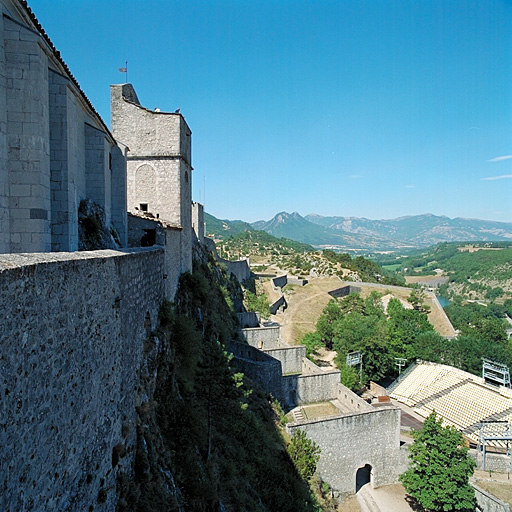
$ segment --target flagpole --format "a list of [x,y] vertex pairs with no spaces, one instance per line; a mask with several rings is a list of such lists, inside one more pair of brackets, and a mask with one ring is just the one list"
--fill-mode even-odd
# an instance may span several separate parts
[[127,61],[125,61],[125,83],[128,83],[128,72]]

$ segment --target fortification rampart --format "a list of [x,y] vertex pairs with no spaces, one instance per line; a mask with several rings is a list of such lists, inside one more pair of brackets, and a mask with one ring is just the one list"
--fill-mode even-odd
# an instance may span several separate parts
[[269,355],[255,348],[244,343],[229,341],[228,348],[236,359],[236,365],[238,369],[247,375],[269,393],[271,393],[279,400],[281,400],[281,382],[282,370],[280,361],[273,358]]
[[[131,473],[135,441],[135,406],[146,400],[145,391],[139,387],[139,370],[145,357],[144,341],[155,323],[164,291],[164,251],[159,248],[126,252],[106,251],[8,255],[0,255],[0,316],[2,323],[0,334],[1,371],[0,432],[0,509],[7,511],[37,510],[95,510],[114,510],[116,502],[116,475],[120,468]],[[113,451],[120,453],[126,448],[126,457],[117,460]],[[101,491],[104,503],[97,502]]]
[[259,313],[255,312],[242,312],[237,314],[238,319],[242,328],[250,328],[259,327],[260,323],[260,318]]
[[281,362],[283,374],[297,373],[301,373],[303,368],[302,362],[306,354],[306,346],[290,346],[286,347],[269,349],[265,350],[267,354]]
[[476,505],[475,512],[510,512],[510,505],[482,489],[475,483],[471,483],[471,484],[475,491]]
[[287,429],[291,436],[298,429],[305,430],[308,436],[321,447],[321,454],[317,469],[321,477],[330,483],[334,490],[343,493],[354,493],[356,489],[356,476],[358,469],[368,464],[371,468],[371,484],[376,487],[397,482],[398,476],[408,468],[407,448],[401,450],[399,436],[400,428],[400,409],[391,407],[387,407],[370,411],[350,413],[346,415],[288,424]]
[[242,334],[249,345],[259,349],[266,350],[280,347],[280,326],[276,324],[271,326],[264,326],[252,328],[245,328],[241,330]]
[[282,393],[287,407],[292,407],[309,403],[319,402],[333,400],[337,397],[338,386],[340,383],[340,372],[337,370],[326,372],[321,372],[313,374],[289,375],[283,376]]
[[0,1],[0,142],[0,253],[23,252],[72,251],[78,249],[78,207],[82,199],[90,198],[105,210],[107,226],[115,226],[122,246],[126,241],[126,164],[124,154],[82,91],[48,38],[28,12],[21,2]]
[[352,284],[348,285],[346,285],[331,291],[328,294],[335,298],[341,297],[345,297],[351,293],[359,293],[361,292],[361,288]]

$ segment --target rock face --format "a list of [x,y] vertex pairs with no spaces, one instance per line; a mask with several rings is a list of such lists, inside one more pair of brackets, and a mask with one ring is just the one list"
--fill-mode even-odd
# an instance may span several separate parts
[[79,250],[84,251],[106,249],[115,249],[120,249],[119,236],[113,228],[107,228],[105,220],[105,212],[101,206],[88,199],[84,199],[80,203],[78,215]]

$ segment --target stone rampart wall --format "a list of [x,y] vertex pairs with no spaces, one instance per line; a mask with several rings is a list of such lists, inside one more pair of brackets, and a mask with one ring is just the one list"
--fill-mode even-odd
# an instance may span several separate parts
[[253,312],[244,312],[240,313],[236,313],[241,327],[244,328],[250,328],[259,327],[260,321],[259,313]]
[[298,278],[287,276],[287,284],[291,285],[304,286],[308,283],[308,280],[306,279]]
[[475,495],[477,504],[475,510],[477,512],[510,512],[510,505],[501,500],[484,490],[479,487],[474,483],[471,484],[475,491]]
[[280,333],[280,325],[275,325],[273,326],[266,327],[246,328],[242,329],[241,332],[248,344],[256,348],[266,350],[279,347],[280,343],[279,339]]
[[0,0],[0,10],[3,14],[0,26],[0,172],[0,253],[71,251],[78,249],[78,206],[82,199],[90,198],[104,208],[108,227],[112,221],[119,235],[122,246],[126,238],[126,203],[124,193],[125,159],[103,122],[92,108],[70,73],[41,31],[25,17],[19,15],[25,6]]
[[329,295],[336,298],[339,297],[344,297],[350,294],[351,293],[359,293],[361,292],[361,288],[356,286],[352,284],[353,285],[346,285],[336,289],[329,292]]
[[284,307],[286,308],[287,303],[286,302],[284,295],[281,295],[275,302],[270,305],[270,310],[271,314],[275,315],[279,309],[279,308]]
[[287,275],[282,275],[284,276],[280,276],[272,278],[271,281],[272,285],[274,289],[283,288],[287,283],[287,279],[288,281]]
[[236,276],[239,282],[241,283],[250,278],[251,274],[249,264],[247,259],[236,261],[230,261],[219,258],[219,262],[225,264],[227,268],[228,274],[232,273]]
[[345,386],[339,382],[336,397],[341,404],[347,409],[355,411],[371,411],[375,408],[369,404],[364,400]]
[[292,434],[298,429],[306,431],[308,437],[317,443],[322,448],[317,470],[321,477],[331,485],[335,491],[345,494],[356,492],[356,471],[367,464],[371,466],[371,482],[374,487],[395,483],[399,475],[407,469],[408,461],[407,457],[408,449],[400,449],[399,433],[400,429],[400,409],[390,407],[363,413],[355,413],[318,420],[297,422],[287,425],[288,432]]
[[238,369],[247,375],[269,393],[273,393],[274,397],[281,401],[281,378],[282,372],[281,363],[277,360],[255,348],[243,343],[232,341],[228,342],[228,349],[235,357],[235,364]]
[[265,350],[267,354],[281,362],[283,374],[296,373],[302,373],[302,362],[305,357],[306,350],[306,346],[297,346],[291,347],[276,348]]
[[[116,474],[120,467],[128,472],[133,461],[136,438],[135,407],[148,398],[140,395],[138,371],[144,358],[144,341],[157,320],[157,314],[164,292],[164,253],[162,249],[142,249],[131,252],[101,251],[70,253],[0,255],[0,316],[2,323],[0,334],[1,395],[0,408],[0,509],[8,511],[39,510],[115,510]],[[117,445],[126,446],[127,456],[116,461],[112,453]],[[98,503],[100,489],[105,502]]]
[[283,376],[282,383],[284,402],[285,406],[290,407],[310,403],[320,402],[330,400],[337,398],[338,385],[340,382],[340,372],[334,369],[333,371],[302,375],[293,375]]

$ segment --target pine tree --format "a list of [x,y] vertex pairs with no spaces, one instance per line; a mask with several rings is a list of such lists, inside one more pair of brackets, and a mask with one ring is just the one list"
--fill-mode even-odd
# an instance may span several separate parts
[[409,495],[416,499],[427,512],[449,511],[468,512],[474,510],[475,502],[474,490],[468,483],[469,477],[473,474],[475,463],[468,455],[468,448],[464,446],[462,435],[452,427],[442,427],[442,420],[438,419],[434,410],[426,420],[421,430],[412,433],[415,440],[410,449],[411,467],[399,478]]

